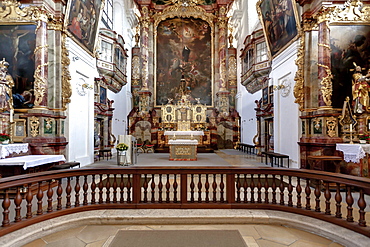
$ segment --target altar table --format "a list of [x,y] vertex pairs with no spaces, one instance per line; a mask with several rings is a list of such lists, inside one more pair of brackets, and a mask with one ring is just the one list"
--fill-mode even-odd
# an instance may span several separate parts
[[180,139],[178,140],[169,140],[170,152],[170,156],[169,160],[172,161],[196,161],[197,159],[197,149],[198,141],[196,140]]
[[28,152],[28,143],[18,143],[16,144],[0,145],[0,158],[2,159],[14,153],[20,154],[21,152],[26,153]]
[[370,144],[355,144],[340,143],[336,144],[336,150],[343,152],[344,161],[348,164],[346,168],[348,172],[348,174],[352,175],[368,177],[369,175],[369,160],[370,148]]
[[[10,158],[0,159],[0,172],[2,177],[9,176],[18,175],[38,171],[47,170],[47,168],[51,167],[54,163],[63,162],[67,159],[62,155],[28,155],[15,157]],[[23,168],[23,171],[20,169]]]

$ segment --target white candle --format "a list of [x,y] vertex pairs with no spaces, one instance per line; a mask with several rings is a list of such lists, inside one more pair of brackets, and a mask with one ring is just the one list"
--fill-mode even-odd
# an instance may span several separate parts
[[10,123],[14,122],[13,121],[14,110],[12,108],[10,111]]
[[350,131],[351,133],[353,129],[353,125],[351,124],[350,124]]

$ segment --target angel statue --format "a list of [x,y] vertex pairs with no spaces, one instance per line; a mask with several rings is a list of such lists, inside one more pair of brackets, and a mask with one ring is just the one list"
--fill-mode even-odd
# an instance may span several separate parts
[[9,63],[5,61],[4,57],[3,59],[0,63],[0,111],[2,112],[9,111],[14,108],[13,107],[12,87],[14,86],[14,82],[11,76],[8,72]]
[[368,81],[367,78],[370,78],[370,74],[368,73],[365,77],[362,73],[362,68],[354,63],[355,67],[355,72],[352,77],[352,93],[354,104],[354,112],[357,113],[363,113],[365,109],[366,111],[369,104],[369,95],[370,87],[367,81]]

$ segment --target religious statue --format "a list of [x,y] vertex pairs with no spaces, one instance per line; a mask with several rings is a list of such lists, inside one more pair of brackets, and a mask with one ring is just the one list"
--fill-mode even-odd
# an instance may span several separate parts
[[5,57],[0,63],[0,108],[1,112],[9,111],[14,108],[13,107],[12,87],[14,86],[14,82],[11,76],[8,72],[9,63],[5,61]]
[[354,104],[354,112],[357,113],[363,113],[364,109],[366,112],[368,105],[369,107],[369,95],[370,87],[368,83],[370,76],[369,71],[366,76],[363,76],[362,72],[362,68],[354,63],[355,67],[355,72],[352,77],[352,92]]

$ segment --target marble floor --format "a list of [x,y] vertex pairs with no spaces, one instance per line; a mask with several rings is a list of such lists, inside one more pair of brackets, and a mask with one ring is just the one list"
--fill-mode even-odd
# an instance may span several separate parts
[[[282,224],[196,224],[192,225],[191,222],[186,224],[162,224],[159,221],[158,224],[110,224],[106,225],[102,224],[93,224],[80,226],[52,233],[21,246],[30,247],[38,247],[47,246],[60,247],[70,246],[77,247],[81,246],[92,247],[96,247],[100,246],[109,247],[116,233],[120,230],[190,230],[194,230],[198,229],[205,230],[238,230],[244,239],[246,246],[253,247],[261,246],[272,247],[293,246],[306,247],[310,246],[314,247],[325,246],[344,246],[339,244],[333,239],[329,239],[304,231],[292,228]],[[199,153],[197,161],[168,161],[168,154],[164,153],[147,153],[139,154],[136,166],[159,166],[163,165],[190,166],[241,166],[250,167],[267,166],[261,162],[261,158],[255,155],[246,154],[236,150],[229,150],[227,152],[221,151],[212,154],[204,153],[206,154]],[[112,159],[98,161],[90,165],[92,167],[102,167],[117,166],[117,160],[113,155]]]

